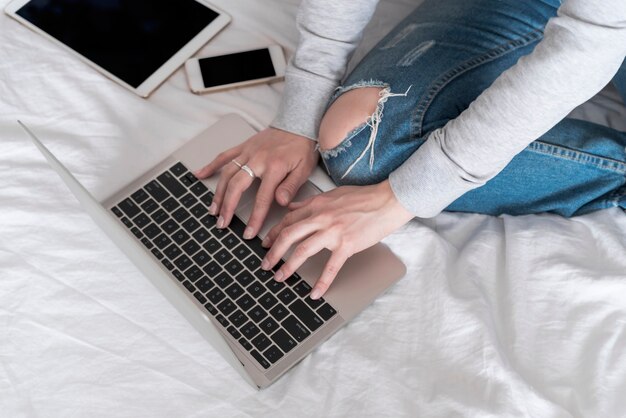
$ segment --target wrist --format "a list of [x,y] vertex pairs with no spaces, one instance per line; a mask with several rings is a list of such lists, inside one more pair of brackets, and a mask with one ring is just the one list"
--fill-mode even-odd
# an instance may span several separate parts
[[388,179],[387,179],[377,185],[379,191],[385,198],[385,206],[388,211],[398,218],[403,224],[409,221],[415,217],[412,213],[405,208],[397,198],[392,188]]

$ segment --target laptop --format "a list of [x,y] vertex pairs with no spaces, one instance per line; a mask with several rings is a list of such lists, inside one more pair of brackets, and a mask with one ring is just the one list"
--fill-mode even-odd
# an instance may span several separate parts
[[[260,242],[270,229],[287,211],[276,203],[271,209],[264,227],[254,239],[244,240],[242,236],[253,206],[259,180],[244,194],[230,226],[224,229],[216,229],[216,220],[208,211],[219,175],[200,181],[191,172],[205,165],[221,152],[246,140],[256,131],[238,115],[227,115],[184,145],[148,171],[102,201],[95,199],[24,124],[20,123],[35,144],[92,218],[165,297],[238,373],[255,388],[261,389],[270,385],[371,303],[405,274],[405,266],[382,242],[353,256],[348,260],[323,298],[314,301],[308,296],[330,255],[328,251],[321,252],[307,261],[297,272],[282,283],[273,280],[274,272],[261,270],[260,263],[266,252]],[[333,188],[335,183],[318,166],[295,198],[300,200]]]

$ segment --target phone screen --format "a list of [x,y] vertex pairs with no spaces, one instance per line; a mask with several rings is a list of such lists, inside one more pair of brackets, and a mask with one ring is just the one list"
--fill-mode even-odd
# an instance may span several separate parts
[[207,58],[200,59],[199,64],[205,88],[275,76],[276,74],[268,48],[262,49]]

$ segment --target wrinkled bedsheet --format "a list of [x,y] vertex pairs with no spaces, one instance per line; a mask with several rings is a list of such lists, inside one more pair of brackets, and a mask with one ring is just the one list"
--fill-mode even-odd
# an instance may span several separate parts
[[[100,231],[17,126],[16,119],[24,120],[95,195],[103,198],[224,115],[235,111],[259,129],[270,122],[278,104],[283,84],[278,83],[201,96],[192,94],[180,69],[146,101],[132,94],[4,15],[0,15],[0,417],[444,417],[456,416],[496,417],[626,417],[626,215],[616,208],[569,220],[548,214],[516,217],[445,213],[433,219],[412,222],[385,241],[406,263],[409,272],[398,284],[266,391],[255,392],[234,372]],[[294,21],[298,0],[212,0],[233,16],[233,23],[201,50],[200,55],[280,43],[291,55],[298,39]],[[611,88],[575,112],[575,116],[626,129],[626,110]],[[382,1],[355,61],[416,4],[413,0]]]

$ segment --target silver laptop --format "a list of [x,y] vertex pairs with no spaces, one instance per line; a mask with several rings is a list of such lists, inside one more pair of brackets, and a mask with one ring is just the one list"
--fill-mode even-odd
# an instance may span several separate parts
[[[327,250],[308,260],[293,276],[281,283],[273,281],[273,272],[259,269],[266,250],[259,245],[270,227],[282,218],[286,210],[276,204],[271,210],[263,230],[252,241],[241,238],[251,212],[258,183],[244,194],[231,226],[221,230],[215,227],[216,219],[207,213],[219,176],[200,181],[190,173],[209,162],[222,151],[242,142],[256,132],[240,116],[227,115],[144,174],[101,202],[94,198],[50,152],[26,126],[22,125],[39,149],[93,219],[162,293],[243,378],[256,388],[267,387],[361,311],[405,274],[405,267],[385,245],[379,244],[349,258],[323,299],[311,300],[309,293],[330,254]],[[302,199],[336,187],[319,166],[295,199]]]

